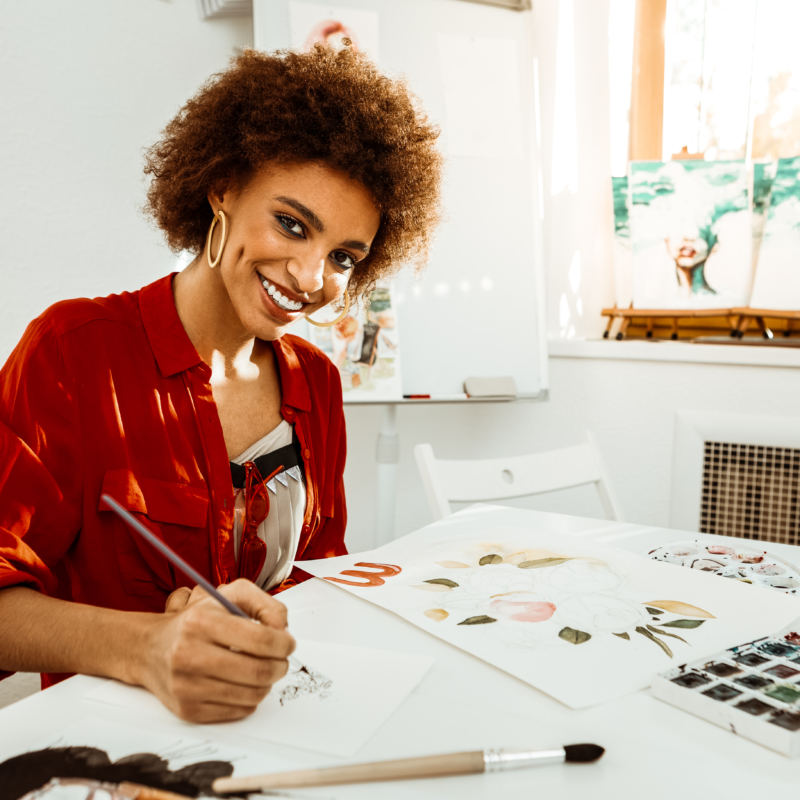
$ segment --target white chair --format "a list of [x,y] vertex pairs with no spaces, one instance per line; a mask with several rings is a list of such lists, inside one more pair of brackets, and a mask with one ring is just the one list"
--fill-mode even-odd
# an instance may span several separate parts
[[538,494],[592,483],[596,486],[600,499],[609,518],[618,521],[624,521],[622,510],[614,492],[594,435],[589,431],[585,431],[587,442],[580,445],[540,453],[504,458],[477,460],[450,460],[436,459],[430,444],[419,444],[413,449],[434,519],[439,520],[453,513],[449,502],[471,502],[496,501]]

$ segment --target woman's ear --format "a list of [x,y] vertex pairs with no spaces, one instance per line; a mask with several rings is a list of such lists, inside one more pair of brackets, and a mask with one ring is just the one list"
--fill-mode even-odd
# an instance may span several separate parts
[[215,216],[220,208],[224,207],[225,200],[230,190],[230,187],[226,185],[218,185],[209,191],[207,198],[213,212]]

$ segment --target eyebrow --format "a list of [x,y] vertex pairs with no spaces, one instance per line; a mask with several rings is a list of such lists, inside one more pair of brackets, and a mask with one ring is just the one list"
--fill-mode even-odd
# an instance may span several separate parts
[[[277,196],[277,200],[286,204],[293,208],[299,213],[304,216],[308,223],[320,233],[324,232],[325,226],[317,215],[307,207],[298,201],[292,198],[284,196]],[[365,254],[369,254],[369,246],[365,243],[358,240],[348,240],[342,243],[342,246],[360,250]]]

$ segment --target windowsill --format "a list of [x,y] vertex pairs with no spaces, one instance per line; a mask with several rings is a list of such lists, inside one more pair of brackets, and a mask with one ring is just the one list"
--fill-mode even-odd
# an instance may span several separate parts
[[594,358],[598,359],[654,361],[781,367],[800,367],[800,347],[791,347],[776,345],[712,344],[657,340],[633,340],[623,341],[596,339],[592,340],[580,339],[569,340],[553,338],[548,340],[549,357],[564,358]]

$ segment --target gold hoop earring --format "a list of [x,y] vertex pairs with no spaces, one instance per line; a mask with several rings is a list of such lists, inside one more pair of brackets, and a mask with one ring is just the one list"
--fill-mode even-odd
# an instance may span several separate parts
[[344,309],[338,317],[331,322],[323,323],[316,322],[310,318],[310,316],[306,315],[306,320],[313,325],[320,327],[331,327],[339,323],[348,313],[350,306],[350,299],[347,290],[345,290],[344,297],[345,301],[345,305]]
[[[227,238],[227,227],[225,213],[221,210],[215,215],[211,223],[207,237],[206,249],[207,263],[212,270],[219,264]],[[212,263],[211,254],[211,245],[213,230],[219,218],[222,222],[222,238],[217,256]]]

